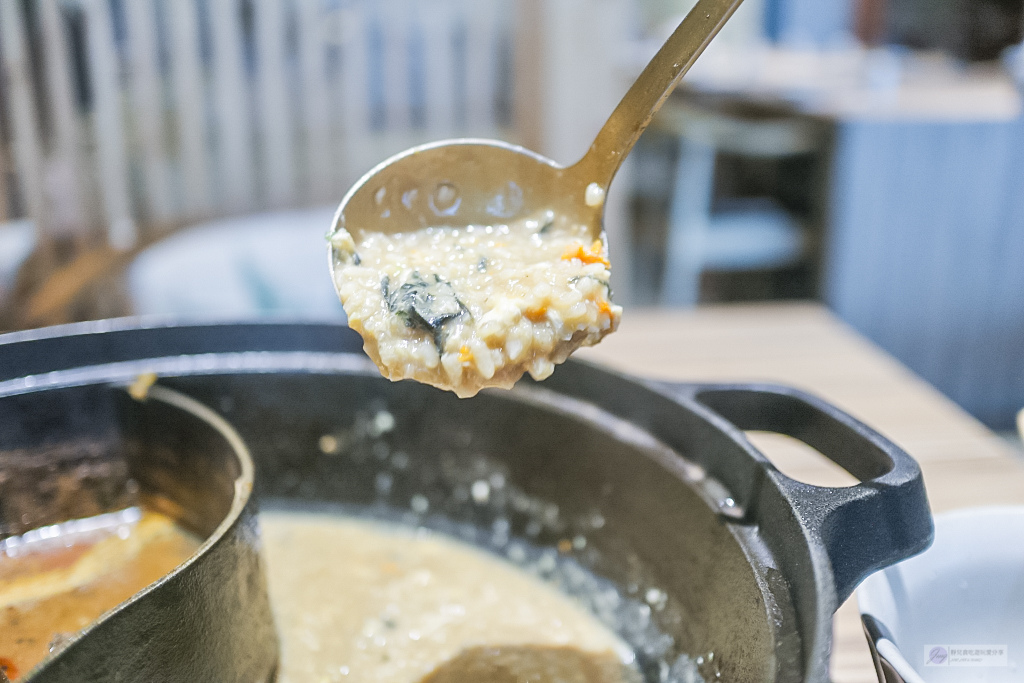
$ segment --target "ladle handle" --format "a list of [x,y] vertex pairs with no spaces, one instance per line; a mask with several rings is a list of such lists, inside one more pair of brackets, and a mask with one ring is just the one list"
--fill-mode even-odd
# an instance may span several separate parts
[[588,152],[576,165],[577,170],[586,172],[593,182],[607,188],[618,169],[656,113],[684,75],[743,0],[699,0],[649,63],[624,96],[600,131]]

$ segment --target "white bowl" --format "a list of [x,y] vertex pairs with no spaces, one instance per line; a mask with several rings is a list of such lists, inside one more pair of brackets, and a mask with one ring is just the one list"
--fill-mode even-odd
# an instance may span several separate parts
[[1017,682],[1024,680],[1024,507],[983,507],[956,511],[935,516],[935,542],[926,552],[870,576],[857,590],[857,598],[879,676],[882,683],[930,683]]

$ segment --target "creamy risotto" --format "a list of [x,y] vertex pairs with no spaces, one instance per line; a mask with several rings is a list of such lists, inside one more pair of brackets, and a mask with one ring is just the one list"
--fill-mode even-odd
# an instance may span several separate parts
[[335,283],[352,328],[362,334],[366,350],[385,376],[393,380],[410,378],[469,396],[488,386],[508,388],[528,371],[536,380],[544,379],[580,345],[593,345],[618,327],[622,308],[611,303],[610,274],[606,244],[587,238],[587,230],[549,214],[507,225],[429,228],[395,235],[371,234],[356,245],[351,234],[342,228],[333,235]]
[[573,601],[527,573],[484,552],[436,534],[326,514],[264,511],[260,516],[270,593],[283,649],[279,683],[442,683],[499,683],[525,681],[536,683],[639,683],[629,648],[601,623]]

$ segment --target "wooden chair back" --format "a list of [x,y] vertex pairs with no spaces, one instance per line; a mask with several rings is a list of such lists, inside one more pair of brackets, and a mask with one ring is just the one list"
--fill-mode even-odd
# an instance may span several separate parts
[[107,0],[0,0],[0,112],[11,156],[0,153],[0,222],[12,214],[28,214],[43,235],[97,231],[108,245],[124,249],[170,228],[224,215],[336,202],[355,179],[384,157],[417,142],[455,135],[508,137],[511,124],[512,30],[511,0],[138,0],[116,3]]

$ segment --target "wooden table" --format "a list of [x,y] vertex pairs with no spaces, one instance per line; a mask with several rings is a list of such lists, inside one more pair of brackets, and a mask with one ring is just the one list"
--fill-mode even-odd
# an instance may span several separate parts
[[[769,305],[716,307],[684,312],[626,310],[620,331],[594,348],[580,351],[579,356],[641,376],[690,381],[773,381],[806,389],[828,400],[886,435],[914,456],[921,465],[933,511],[986,504],[1024,504],[1024,465],[1000,439],[922,380],[832,316],[825,308],[811,304],[773,304]],[[835,617],[832,671],[835,683],[870,683],[877,680],[860,624],[854,597],[842,606]],[[800,449],[771,442],[768,453],[784,473],[814,484],[842,483],[835,466],[819,458],[803,457]]]

